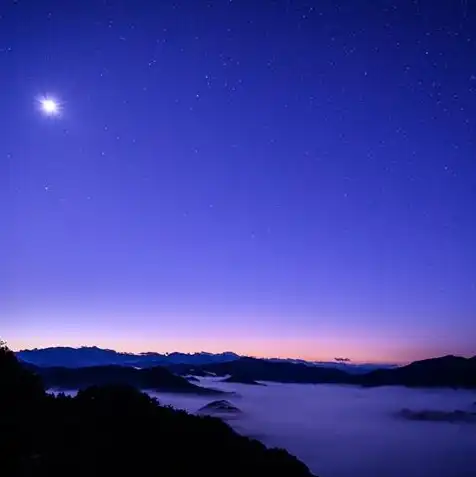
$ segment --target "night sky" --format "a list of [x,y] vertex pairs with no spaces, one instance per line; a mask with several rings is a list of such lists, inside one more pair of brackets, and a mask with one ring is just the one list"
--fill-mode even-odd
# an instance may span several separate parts
[[472,0],[212,0],[0,0],[0,194],[1,234],[0,315],[2,336],[12,348],[91,344],[127,351],[232,351],[259,356],[289,356],[325,360],[344,355],[356,361],[399,362],[442,354],[476,354],[476,1]]

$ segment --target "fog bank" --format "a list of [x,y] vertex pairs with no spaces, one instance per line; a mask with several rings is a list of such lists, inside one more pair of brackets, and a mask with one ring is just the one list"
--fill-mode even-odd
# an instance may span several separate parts
[[[463,411],[475,410],[476,394],[468,391],[442,390],[421,390],[396,387],[368,388],[332,385],[301,385],[268,383],[266,387],[229,383],[219,383],[212,379],[201,379],[202,384],[238,393],[224,397],[244,412],[228,423],[240,433],[258,438],[267,445],[283,447],[305,462],[313,472],[322,477],[474,477],[476,466],[476,425],[465,423],[411,421],[397,417],[402,408],[414,410]],[[156,393],[161,403],[194,412],[211,401],[210,397],[198,397]]]

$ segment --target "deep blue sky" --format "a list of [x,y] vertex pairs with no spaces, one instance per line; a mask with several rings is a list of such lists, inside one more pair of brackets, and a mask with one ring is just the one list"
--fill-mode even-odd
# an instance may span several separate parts
[[[444,353],[476,354],[476,2],[451,0],[195,1],[4,0],[0,5],[1,204],[2,224],[1,333],[12,347],[94,344],[125,350],[231,350],[258,355],[331,359],[342,354],[355,360],[402,361]],[[48,95],[61,103],[61,115],[49,118],[39,109],[39,97]]]

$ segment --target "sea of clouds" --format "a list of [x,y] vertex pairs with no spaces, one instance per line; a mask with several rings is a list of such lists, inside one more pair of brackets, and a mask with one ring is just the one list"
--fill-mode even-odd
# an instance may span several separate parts
[[[218,382],[211,378],[201,379],[203,385],[237,393],[223,397],[243,411],[228,423],[240,433],[257,438],[269,446],[283,447],[306,463],[315,474],[321,477],[476,477],[476,425],[467,423],[435,422],[423,422],[406,420],[397,414],[404,408],[413,410],[476,411],[476,392],[456,390],[426,390],[397,387],[363,388],[353,386],[285,384],[270,383],[266,386],[257,386]],[[160,403],[195,412],[214,398],[199,396],[190,396],[156,393]]]

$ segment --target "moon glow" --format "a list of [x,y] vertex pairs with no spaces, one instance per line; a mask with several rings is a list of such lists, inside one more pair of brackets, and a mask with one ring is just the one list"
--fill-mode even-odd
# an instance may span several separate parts
[[59,112],[59,104],[53,99],[44,97],[46,98],[40,98],[40,103],[41,109],[43,113],[49,116],[57,115]]
[[51,99],[46,98],[41,100],[41,108],[45,114],[51,115],[53,114],[57,114],[58,112],[58,104],[52,99]]

